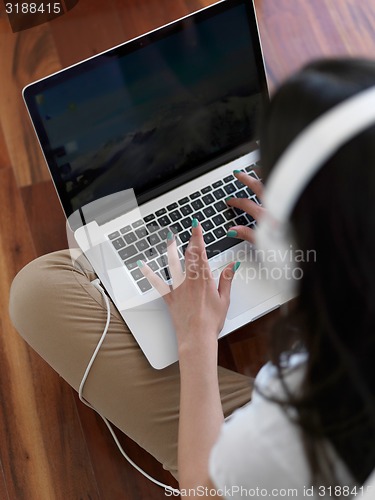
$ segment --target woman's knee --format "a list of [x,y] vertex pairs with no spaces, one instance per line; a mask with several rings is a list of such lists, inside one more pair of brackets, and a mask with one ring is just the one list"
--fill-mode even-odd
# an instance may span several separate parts
[[22,337],[30,343],[32,334],[41,329],[49,317],[53,317],[54,312],[62,307],[61,298],[62,298],[61,287],[66,280],[63,275],[77,270],[71,258],[69,251],[61,251],[45,255],[36,259],[25,266],[16,276],[13,281],[10,292],[9,305],[9,312],[13,324]]

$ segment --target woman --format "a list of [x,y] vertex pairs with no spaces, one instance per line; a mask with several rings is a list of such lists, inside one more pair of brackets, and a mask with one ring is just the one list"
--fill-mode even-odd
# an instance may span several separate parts
[[[186,255],[187,278],[183,279],[182,271],[171,262],[175,289],[164,295],[176,329],[180,362],[162,371],[154,371],[144,358],[114,307],[108,336],[93,367],[85,387],[85,397],[99,411],[163,463],[179,480],[182,492],[213,494],[203,488],[217,488],[220,494],[230,497],[245,495],[242,487],[254,496],[286,497],[284,490],[294,489],[288,496],[348,496],[347,489],[363,483],[375,465],[375,380],[373,367],[375,317],[375,126],[345,144],[312,179],[291,214],[297,247],[303,251],[315,248],[318,261],[302,263],[303,277],[296,303],[271,334],[269,342],[271,361],[260,371],[251,395],[252,380],[217,367],[217,337],[228,309],[231,284],[237,268],[233,263],[222,272],[218,290],[209,274],[200,225],[193,220],[192,235]],[[17,276],[12,287],[10,308],[13,322],[20,333],[76,390],[103,328],[105,308],[101,294],[89,283],[95,277],[86,262],[73,266],[67,253],[59,252],[41,258],[30,264]],[[308,124],[338,103],[375,84],[375,63],[361,60],[332,60],[310,64],[280,88],[266,111],[261,129],[261,153],[265,178],[285,149]],[[246,211],[258,219],[263,210],[249,200],[231,199],[228,204]],[[235,227],[230,234],[253,242],[254,233],[246,227]],[[261,185],[242,172],[236,176],[261,196]],[[144,274],[154,280],[147,265],[140,263]],[[226,423],[223,418],[242,406]]]

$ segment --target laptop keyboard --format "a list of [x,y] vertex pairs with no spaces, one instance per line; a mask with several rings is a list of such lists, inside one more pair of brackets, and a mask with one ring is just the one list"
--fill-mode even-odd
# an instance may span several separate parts
[[[228,229],[235,225],[243,225],[254,228],[256,224],[254,218],[240,210],[228,206],[225,200],[228,196],[251,199],[260,204],[255,194],[231,174],[222,179],[215,182],[147,216],[108,235],[115,249],[127,268],[142,293],[148,292],[152,287],[136,264],[139,259],[145,261],[153,271],[166,281],[170,279],[167,263],[167,235],[170,230],[175,234],[181,260],[183,264],[183,255],[191,235],[191,224],[194,217],[201,223],[208,259],[230,248],[240,242],[235,238],[230,238],[226,236]],[[252,168],[259,166],[257,163],[244,169],[250,175],[259,180],[259,178]]]

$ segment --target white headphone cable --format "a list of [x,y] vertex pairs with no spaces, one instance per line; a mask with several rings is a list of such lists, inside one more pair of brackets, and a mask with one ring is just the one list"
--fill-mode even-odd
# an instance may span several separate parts
[[93,354],[88,364],[80,384],[78,392],[79,398],[84,404],[95,411],[103,420],[110,432],[119,450],[125,459],[139,472],[153,483],[176,494],[180,493],[179,491],[155,479],[144,471],[136,464],[133,462],[123,449],[108,419],[99,413],[83,396],[83,389],[93,364],[102,345],[107,334],[110,322],[110,305],[109,300],[104,290],[100,284],[100,280],[96,279],[90,283],[99,290],[103,297],[106,305],[107,315],[105,327]]

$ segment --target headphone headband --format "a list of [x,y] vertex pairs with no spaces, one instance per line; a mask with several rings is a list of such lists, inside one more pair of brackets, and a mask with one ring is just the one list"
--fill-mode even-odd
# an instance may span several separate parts
[[[267,263],[274,276],[281,275],[284,263],[283,258],[293,247],[288,223],[291,213],[301,194],[313,177],[325,163],[339,148],[356,135],[375,123],[375,86],[348,99],[334,107],[317,119],[305,129],[285,151],[274,168],[268,180],[262,202],[267,210],[263,215],[256,232],[256,246],[269,257]],[[295,295],[296,279],[279,279],[280,292],[287,299]],[[293,262],[289,262],[290,266],[294,266]]]
[[263,198],[263,202],[272,218],[281,223],[288,221],[291,213],[301,194],[312,178],[324,164],[339,148],[356,135],[375,123],[375,86],[357,94],[334,107],[310,124],[285,151],[277,163],[268,180]]

